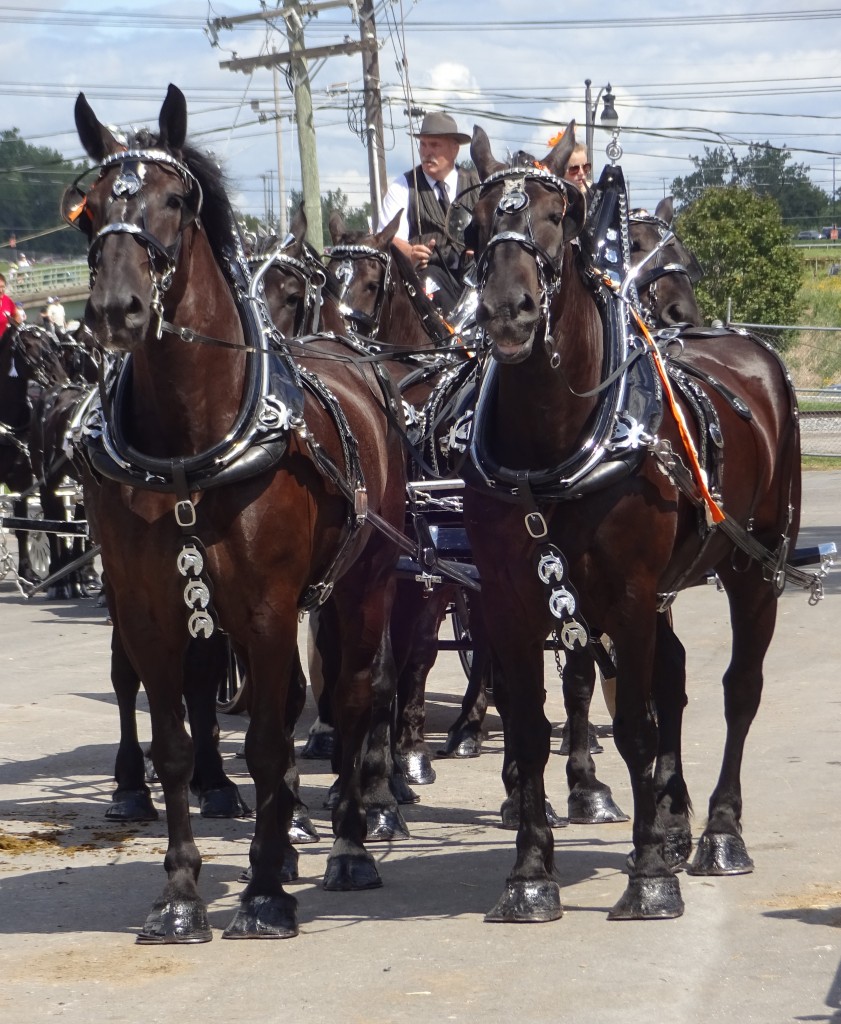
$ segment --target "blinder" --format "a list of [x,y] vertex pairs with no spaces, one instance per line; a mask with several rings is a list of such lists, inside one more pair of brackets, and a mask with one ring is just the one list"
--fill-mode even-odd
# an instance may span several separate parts
[[[371,337],[376,337],[379,326],[380,314],[386,298],[390,293],[393,287],[391,272],[391,254],[363,244],[337,244],[325,252],[329,262],[339,261],[339,269],[333,272],[340,284],[338,299],[339,308],[343,315],[357,323]],[[370,315],[348,307],[344,301],[354,275],[353,262],[361,259],[372,259],[381,264],[384,269],[373,311]]]

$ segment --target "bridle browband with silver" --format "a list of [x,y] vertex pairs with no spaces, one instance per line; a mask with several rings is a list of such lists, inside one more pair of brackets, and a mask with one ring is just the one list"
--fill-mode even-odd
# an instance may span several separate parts
[[[339,268],[332,273],[340,284],[340,291],[337,297],[337,306],[342,316],[356,324],[362,332],[371,338],[376,338],[379,327],[380,315],[383,305],[392,285],[391,255],[371,246],[360,244],[339,243],[324,252],[329,262],[339,261]],[[383,268],[383,274],[373,311],[369,314],[353,309],[345,303],[345,299],[354,275],[353,264],[355,260],[372,259],[381,264]]]
[[537,269],[541,295],[540,306],[548,343],[549,302],[561,286],[562,261],[558,261],[536,242],[531,219],[530,204],[531,200],[525,190],[526,182],[531,181],[553,188],[561,194],[564,200],[564,216],[569,206],[569,189],[575,186],[546,169],[533,166],[519,166],[494,172],[481,182],[479,198],[501,182],[503,186],[503,193],[498,203],[494,216],[494,228],[500,223],[502,218],[524,212],[526,221],[527,233],[509,230],[495,231],[490,238],[477,261],[476,270],[479,293],[484,289],[490,268],[490,255],[499,244],[513,243],[519,246],[534,259]]

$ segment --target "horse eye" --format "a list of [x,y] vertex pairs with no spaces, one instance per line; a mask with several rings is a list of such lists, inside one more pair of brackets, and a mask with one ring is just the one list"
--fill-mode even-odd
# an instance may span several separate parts
[[637,240],[633,239],[631,241],[631,252],[639,252],[641,249],[640,243]]
[[182,209],[185,204],[185,197],[180,195],[170,195],[167,200],[167,207],[173,209]]

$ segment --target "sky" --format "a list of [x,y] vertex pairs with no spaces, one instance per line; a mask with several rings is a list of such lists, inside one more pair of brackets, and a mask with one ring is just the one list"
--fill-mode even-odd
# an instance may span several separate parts
[[[487,131],[497,158],[519,148],[544,155],[551,135],[574,118],[584,139],[586,79],[590,79],[593,104],[610,84],[621,126],[622,163],[634,207],[654,208],[676,178],[693,171],[691,157],[722,144],[739,159],[752,141],[788,147],[795,163],[807,165],[812,182],[829,192],[841,185],[841,6],[825,0],[695,0],[628,3],[606,0],[588,7],[534,0],[375,0],[388,177],[396,176],[414,163],[407,109],[448,109],[468,134],[477,123]],[[18,129],[25,142],[54,149],[72,161],[86,160],[74,128],[73,104],[83,90],[101,122],[122,127],[155,126],[168,83],[175,83],[187,97],[190,141],[215,155],[227,172],[237,208],[260,217],[278,212],[281,180],[284,198],[301,184],[291,92],[284,74],[277,75],[281,131],[279,160],[273,72],[264,67],[247,74],[220,66],[229,60],[288,50],[280,19],[257,19],[209,32],[214,19],[273,11],[277,0],[180,0],[173,2],[103,0],[0,0],[0,130]],[[327,57],[310,65],[321,191],[341,189],[355,207],[369,197],[367,150],[352,129],[360,123],[362,57],[357,55]],[[307,48],[360,37],[349,3],[314,1],[318,13],[303,20]],[[605,162],[606,134],[595,132],[595,174]]]

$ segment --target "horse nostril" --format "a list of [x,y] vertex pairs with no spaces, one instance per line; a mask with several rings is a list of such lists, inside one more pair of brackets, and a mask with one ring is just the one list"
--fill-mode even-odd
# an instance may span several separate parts
[[527,292],[524,292],[518,305],[518,314],[530,316],[536,312],[537,306],[533,296]]

